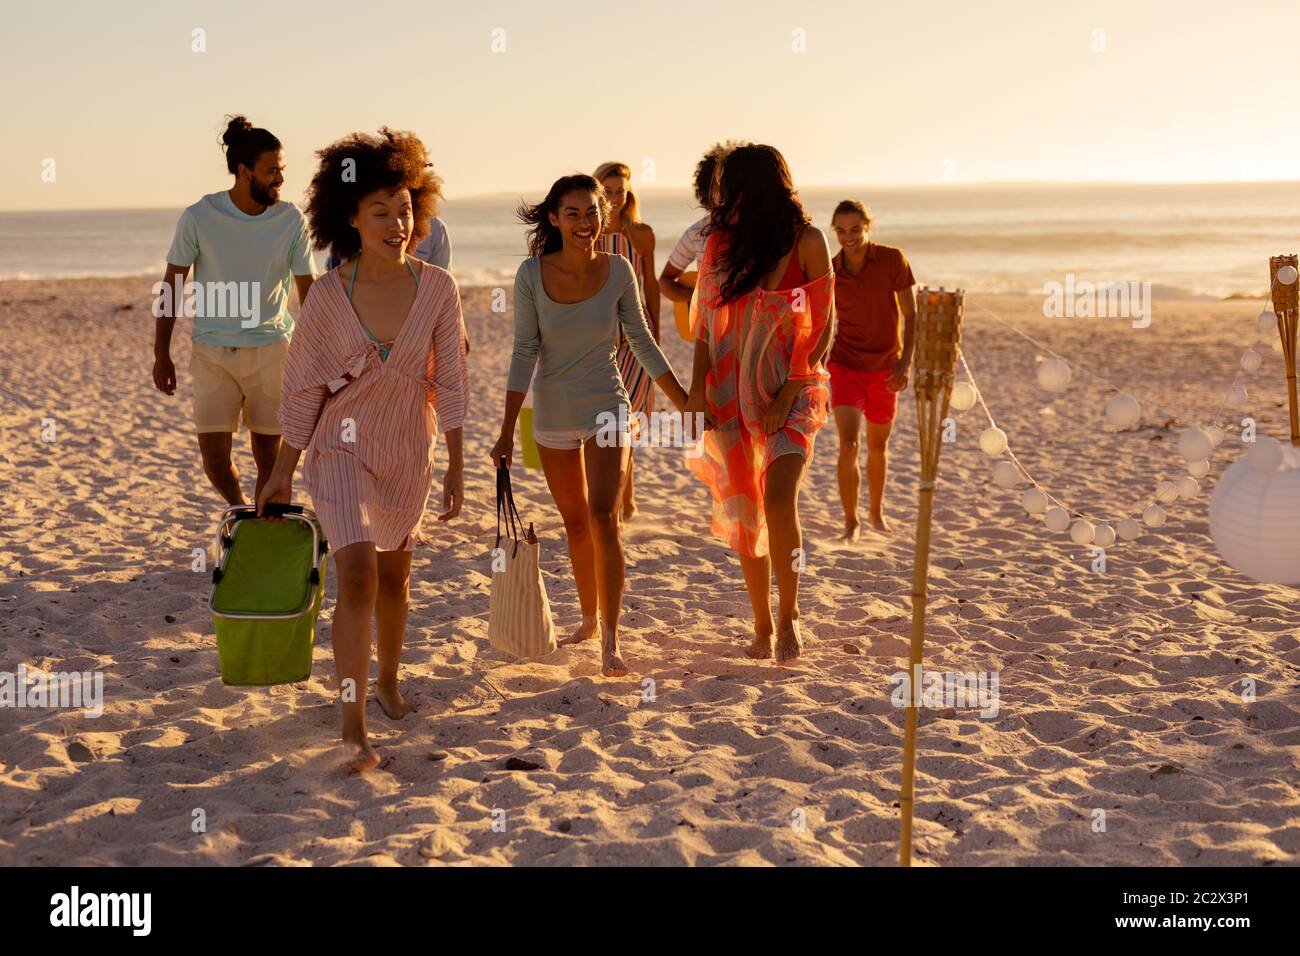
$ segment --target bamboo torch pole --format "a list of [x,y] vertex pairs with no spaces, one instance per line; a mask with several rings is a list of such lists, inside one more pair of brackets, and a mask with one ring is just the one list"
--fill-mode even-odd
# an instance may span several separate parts
[[943,422],[947,415],[960,343],[964,291],[918,289],[915,324],[914,383],[921,462],[921,469],[912,593],[912,621],[907,704],[900,802],[901,828],[899,859],[901,867],[911,866],[916,741],[927,590],[931,517]]
[[1292,446],[1300,446],[1300,409],[1297,402],[1297,331],[1298,311],[1297,304],[1300,282],[1293,278],[1289,283],[1279,280],[1279,272],[1289,266],[1292,278],[1296,275],[1298,256],[1294,254],[1270,257],[1271,294],[1274,311],[1277,315],[1278,329],[1286,362],[1291,433],[1290,438]]

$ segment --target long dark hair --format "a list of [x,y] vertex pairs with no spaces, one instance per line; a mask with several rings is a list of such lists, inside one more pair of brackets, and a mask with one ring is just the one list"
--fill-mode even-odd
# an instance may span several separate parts
[[221,137],[226,156],[227,167],[230,173],[236,175],[241,164],[252,170],[263,152],[281,150],[282,145],[278,138],[265,129],[252,126],[251,122],[241,115],[227,117],[228,123]]
[[719,287],[719,305],[734,301],[756,288],[787,252],[792,251],[799,227],[810,222],[794,187],[788,165],[778,150],[768,145],[744,144],[733,148],[720,162],[717,184],[718,205],[710,212],[710,228],[721,234],[723,245],[717,255],[717,267],[724,276]]
[[553,213],[558,217],[560,200],[567,194],[576,191],[586,191],[594,194],[600,217],[602,230],[609,219],[610,207],[602,186],[594,177],[586,174],[573,174],[556,179],[542,203],[532,204],[521,201],[515,213],[520,222],[531,227],[527,234],[529,255],[536,257],[560,250],[562,246],[561,230],[550,222],[549,215]]

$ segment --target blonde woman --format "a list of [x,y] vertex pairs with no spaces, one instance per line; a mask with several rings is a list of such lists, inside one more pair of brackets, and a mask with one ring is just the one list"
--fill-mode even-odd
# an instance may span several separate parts
[[[637,280],[639,296],[655,341],[660,342],[660,292],[654,264],[655,235],[651,227],[640,220],[639,202],[631,187],[631,168],[624,163],[606,162],[597,168],[593,176],[603,188],[609,207],[609,220],[596,243],[599,251],[623,256],[631,263]],[[618,367],[629,396],[629,413],[633,418],[638,411],[649,415],[653,409],[652,380],[638,362],[626,337],[620,333],[617,355]],[[624,521],[632,518],[636,512],[633,482],[633,462],[629,456],[627,476],[623,491],[622,506]]]

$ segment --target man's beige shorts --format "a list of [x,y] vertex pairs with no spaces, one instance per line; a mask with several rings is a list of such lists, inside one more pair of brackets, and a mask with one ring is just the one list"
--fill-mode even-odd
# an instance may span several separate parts
[[279,411],[282,368],[288,345],[288,340],[253,348],[232,348],[193,341],[191,365],[194,392],[193,405],[195,426],[198,433],[232,433],[238,430],[241,408],[244,422],[251,432],[272,435],[280,435]]

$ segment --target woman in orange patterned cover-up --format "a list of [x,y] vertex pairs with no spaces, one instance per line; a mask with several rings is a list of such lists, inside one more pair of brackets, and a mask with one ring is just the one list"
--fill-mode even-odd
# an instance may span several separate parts
[[[834,332],[834,280],[826,239],[804,212],[782,155],[772,147],[752,144],[734,148],[720,167],[712,225],[692,307],[692,326],[696,331],[694,373],[687,411],[704,413],[711,428],[704,437],[704,455],[688,459],[691,469],[711,487],[713,502],[713,528],[739,555],[755,618],[755,637],[746,653],[753,658],[772,657],[775,630],[777,662],[795,661],[803,650],[797,603],[802,540],[797,508],[800,485],[818,431],[829,416],[829,375],[823,363]],[[768,598],[773,570],[779,587],[778,617],[774,627]]]

